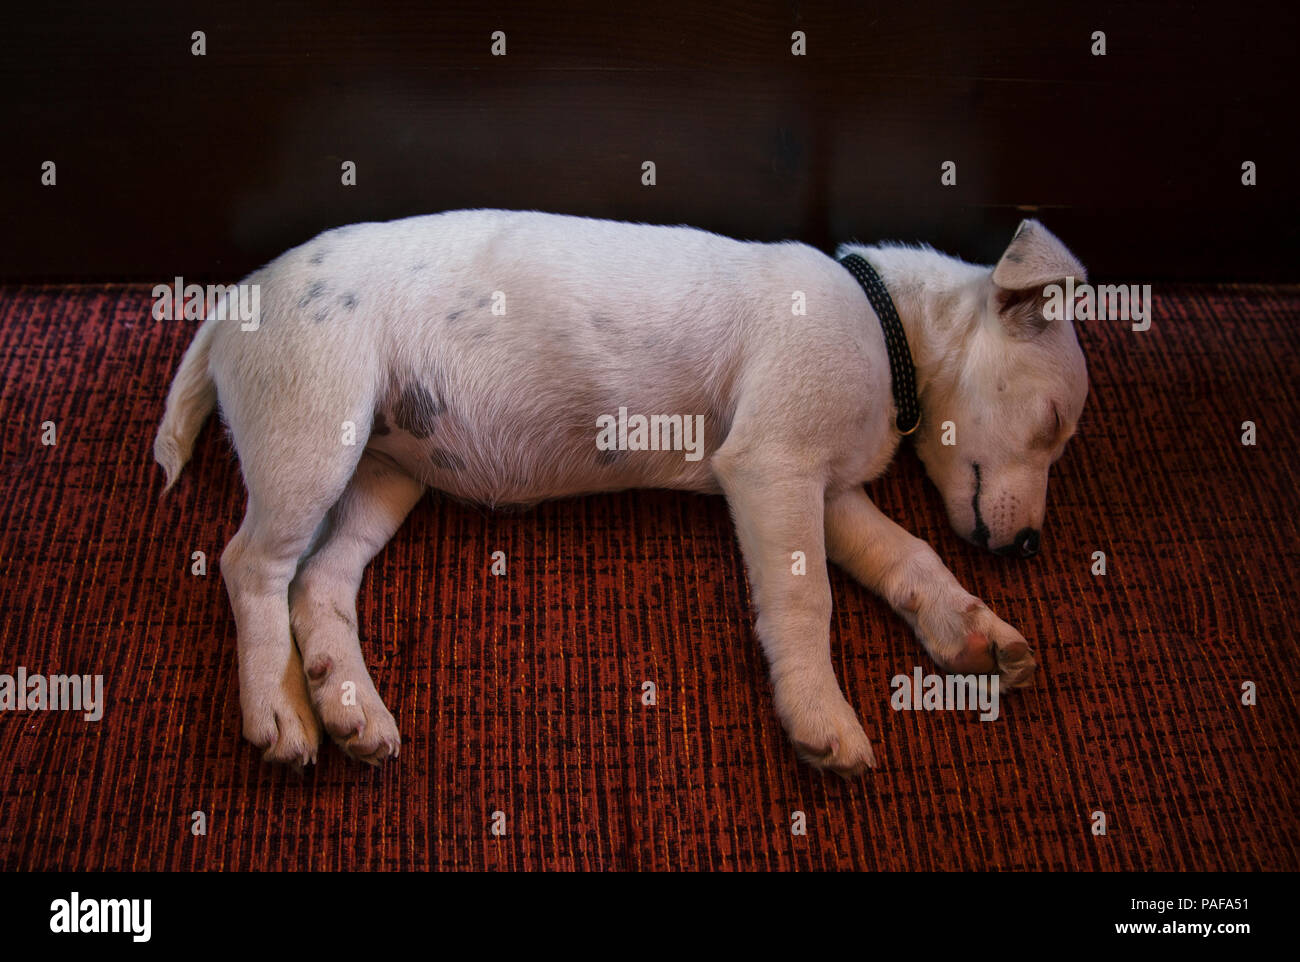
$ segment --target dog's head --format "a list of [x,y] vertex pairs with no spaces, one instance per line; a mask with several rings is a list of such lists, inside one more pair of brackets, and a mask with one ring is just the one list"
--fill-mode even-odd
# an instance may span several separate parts
[[1035,220],[1024,220],[997,265],[976,279],[952,304],[967,316],[948,319],[964,334],[949,355],[941,360],[922,395],[923,421],[915,445],[930,477],[944,497],[951,524],[965,539],[1000,554],[1027,557],[1038,551],[1044,519],[1050,466],[1060,457],[1080,418],[1089,388],[1084,358],[1070,320],[1048,319],[1046,287],[1073,277],[1076,283],[1087,280],[1083,266],[1059,240]]

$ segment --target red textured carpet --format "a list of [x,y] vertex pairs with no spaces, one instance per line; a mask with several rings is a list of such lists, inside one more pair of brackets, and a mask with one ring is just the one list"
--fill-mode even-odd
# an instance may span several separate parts
[[[653,491],[553,503],[524,514],[493,515],[433,497],[422,503],[368,572],[357,607],[371,671],[404,736],[400,759],[373,771],[328,748],[306,773],[264,765],[239,735],[233,622],[215,561],[242,516],[243,490],[227,439],[210,422],[178,487],[160,502],[161,474],[150,453],[163,395],[194,325],[150,320],[148,287],[0,289],[4,515],[0,528],[0,672],[103,673],[108,711],[98,723],[67,712],[0,711],[0,869],[793,868],[1300,869],[1297,809],[1297,469],[1300,288],[1205,287],[1158,291],[1153,329],[1134,334],[1121,322],[1080,323],[1094,387],[1080,432],[1054,473],[1044,553],[1028,563],[994,558],[959,543],[910,451],[871,490],[883,510],[935,545],[960,580],[1035,642],[1043,669],[1037,689],[1003,698],[1001,719],[982,724],[973,713],[891,711],[889,678],[931,664],[887,607],[835,570],[832,636],[837,671],[883,762],[869,777],[849,783],[799,764],[776,720],[751,622],[742,565],[722,499]],[[507,578],[488,575],[489,554],[500,549],[510,559]],[[190,575],[190,554],[203,550],[211,562],[207,577]],[[659,705],[641,705],[640,684],[657,682]],[[1242,421],[1258,424],[1258,445],[1241,445]],[[1108,575],[1089,573],[1096,550],[1107,552]],[[807,835],[790,834],[793,811],[806,812]],[[505,812],[507,835],[488,833],[494,811]],[[1106,812],[1107,835],[1091,834],[1092,812]],[[56,423],[57,445],[41,445],[43,421]],[[206,813],[207,835],[191,834],[193,812]],[[1240,703],[1245,681],[1257,685],[1257,705]]]

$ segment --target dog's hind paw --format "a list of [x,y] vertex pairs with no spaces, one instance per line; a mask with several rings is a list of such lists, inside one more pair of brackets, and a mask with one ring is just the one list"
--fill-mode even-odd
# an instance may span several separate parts
[[354,671],[341,670],[332,666],[327,658],[320,664],[309,664],[308,676],[314,703],[326,730],[341,749],[355,759],[374,765],[399,754],[401,739],[395,720],[382,701],[363,665],[354,666]]
[[293,764],[299,767],[315,763],[321,734],[320,727],[300,678],[300,670],[289,673],[281,687],[268,691],[253,691],[251,685],[241,689],[243,736],[262,751],[264,761]]

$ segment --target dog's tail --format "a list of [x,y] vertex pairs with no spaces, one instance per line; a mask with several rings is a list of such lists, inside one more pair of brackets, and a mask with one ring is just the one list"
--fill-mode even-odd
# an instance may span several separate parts
[[171,487],[190,458],[195,440],[203,424],[218,402],[216,388],[208,368],[212,340],[216,330],[217,312],[210,312],[191,343],[170,386],[163,418],[154,441],[154,457],[164,470],[166,477],[164,492]]

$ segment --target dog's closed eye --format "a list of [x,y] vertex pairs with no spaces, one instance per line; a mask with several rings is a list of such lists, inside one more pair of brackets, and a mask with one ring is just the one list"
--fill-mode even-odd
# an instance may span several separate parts
[[1063,440],[1063,423],[1058,406],[1054,401],[1051,405],[1051,421],[1035,437],[1031,442],[1031,446],[1036,448],[1053,449]]

